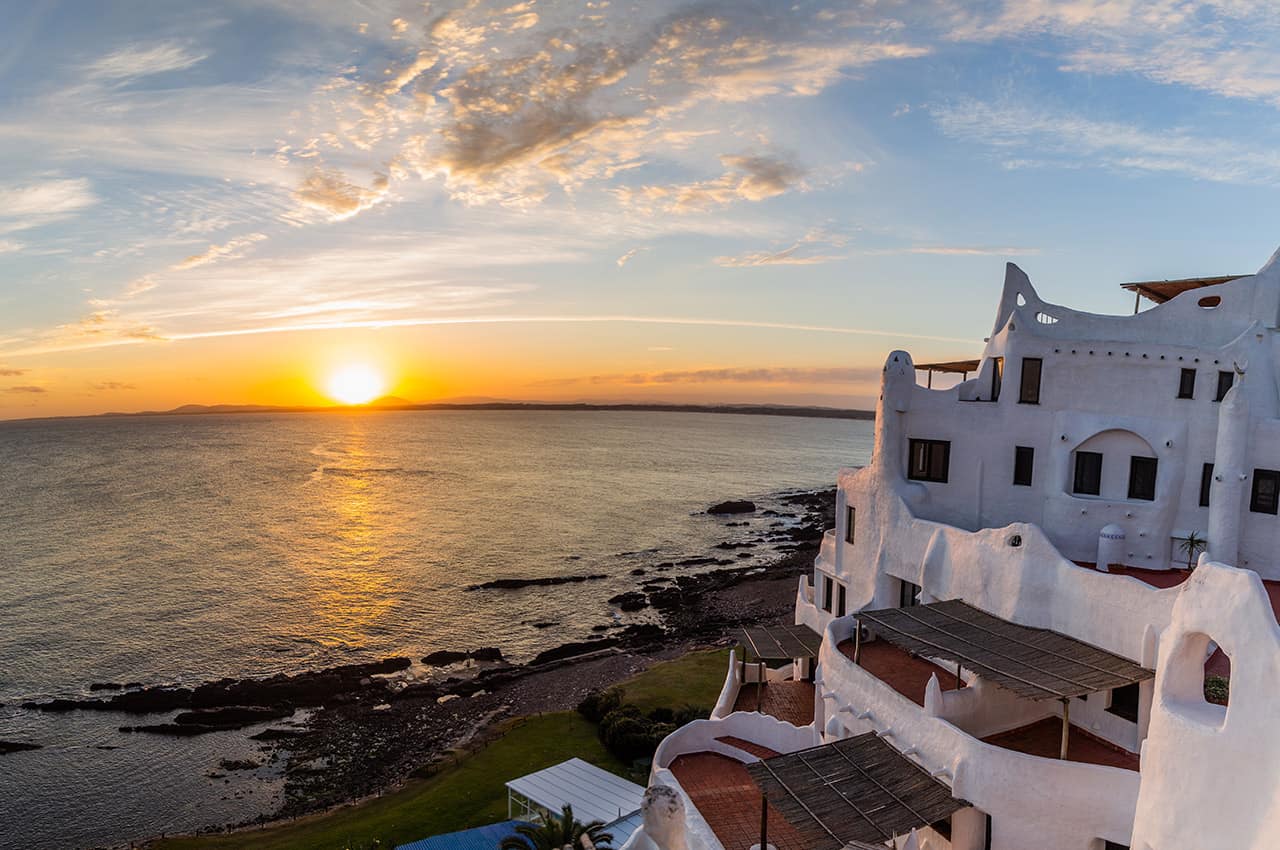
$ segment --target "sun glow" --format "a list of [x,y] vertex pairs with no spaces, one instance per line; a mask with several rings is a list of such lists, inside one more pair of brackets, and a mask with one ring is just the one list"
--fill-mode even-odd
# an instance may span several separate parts
[[354,364],[343,367],[329,377],[326,387],[328,394],[334,399],[342,404],[353,405],[365,404],[373,400],[383,393],[385,381],[382,375],[374,368],[361,364]]

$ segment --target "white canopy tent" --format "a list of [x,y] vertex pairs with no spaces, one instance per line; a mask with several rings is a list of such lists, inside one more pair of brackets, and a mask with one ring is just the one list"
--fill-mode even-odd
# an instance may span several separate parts
[[646,789],[576,757],[564,762],[507,782],[509,817],[536,818],[543,812],[559,813],[566,804],[571,805],[576,819],[584,823],[597,820],[610,824],[638,813]]

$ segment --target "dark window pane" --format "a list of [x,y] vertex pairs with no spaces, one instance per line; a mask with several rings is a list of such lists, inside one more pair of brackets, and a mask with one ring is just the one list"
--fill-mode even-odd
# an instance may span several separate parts
[[1218,377],[1217,393],[1215,399],[1216,402],[1221,402],[1233,385],[1234,379],[1234,371],[1220,371]]
[[1135,723],[1138,719],[1139,684],[1133,684],[1113,689],[1111,693],[1111,704],[1105,711]]
[[846,510],[846,526],[845,541],[850,544],[855,543],[856,511],[854,506],[848,506]]
[[1194,397],[1194,392],[1196,373],[1195,369],[1181,368],[1178,396],[1178,398],[1190,399]]
[[1042,360],[1038,358],[1023,358],[1019,399],[1020,403],[1033,404],[1038,404],[1040,399],[1040,390],[1042,366]]
[[1076,455],[1073,493],[1088,495],[1100,495],[1102,456],[1099,452],[1076,451]]
[[1154,500],[1155,496],[1157,471],[1157,458],[1134,456],[1131,458],[1128,495],[1129,499]]
[[837,616],[845,617],[847,602],[847,589],[845,585],[839,584],[837,591]]
[[995,358],[992,375],[991,401],[998,400],[1001,390],[1004,358]]
[[921,590],[921,588],[913,583],[900,580],[900,593],[899,606],[903,608],[912,607],[919,604],[917,597]]
[[1209,504],[1214,465],[1213,463],[1203,463],[1199,502],[1200,506],[1208,506]]
[[1016,446],[1015,451],[1015,459],[1013,485],[1030,486],[1033,479],[1034,447]]
[[909,455],[908,478],[915,480],[946,483],[948,479],[950,442],[946,441],[926,440],[909,440]]
[[1250,511],[1276,515],[1280,506],[1280,471],[1255,469],[1253,475],[1253,484]]
[[823,610],[830,612],[832,608],[834,581],[829,577],[824,577],[824,595]]

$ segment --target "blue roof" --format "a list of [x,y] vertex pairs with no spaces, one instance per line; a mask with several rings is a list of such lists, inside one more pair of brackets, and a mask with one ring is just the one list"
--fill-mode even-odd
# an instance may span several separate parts
[[515,834],[515,827],[526,822],[517,820],[513,820],[431,837],[398,846],[395,850],[497,850],[502,840]]

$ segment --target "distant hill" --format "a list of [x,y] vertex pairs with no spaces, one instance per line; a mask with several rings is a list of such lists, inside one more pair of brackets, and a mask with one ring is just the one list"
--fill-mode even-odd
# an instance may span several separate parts
[[[355,406],[286,406],[222,404],[210,405],[188,404],[164,411],[112,412],[98,415],[102,417],[137,417],[253,414],[276,413],[311,413],[405,411],[456,411],[473,410],[552,411],[629,411],[680,412],[869,420],[874,420],[874,411],[813,406],[754,404],[707,404],[548,402],[526,402],[499,400],[486,401],[414,403],[395,396],[384,396],[367,405]],[[89,418],[95,417],[38,417],[50,419]]]

